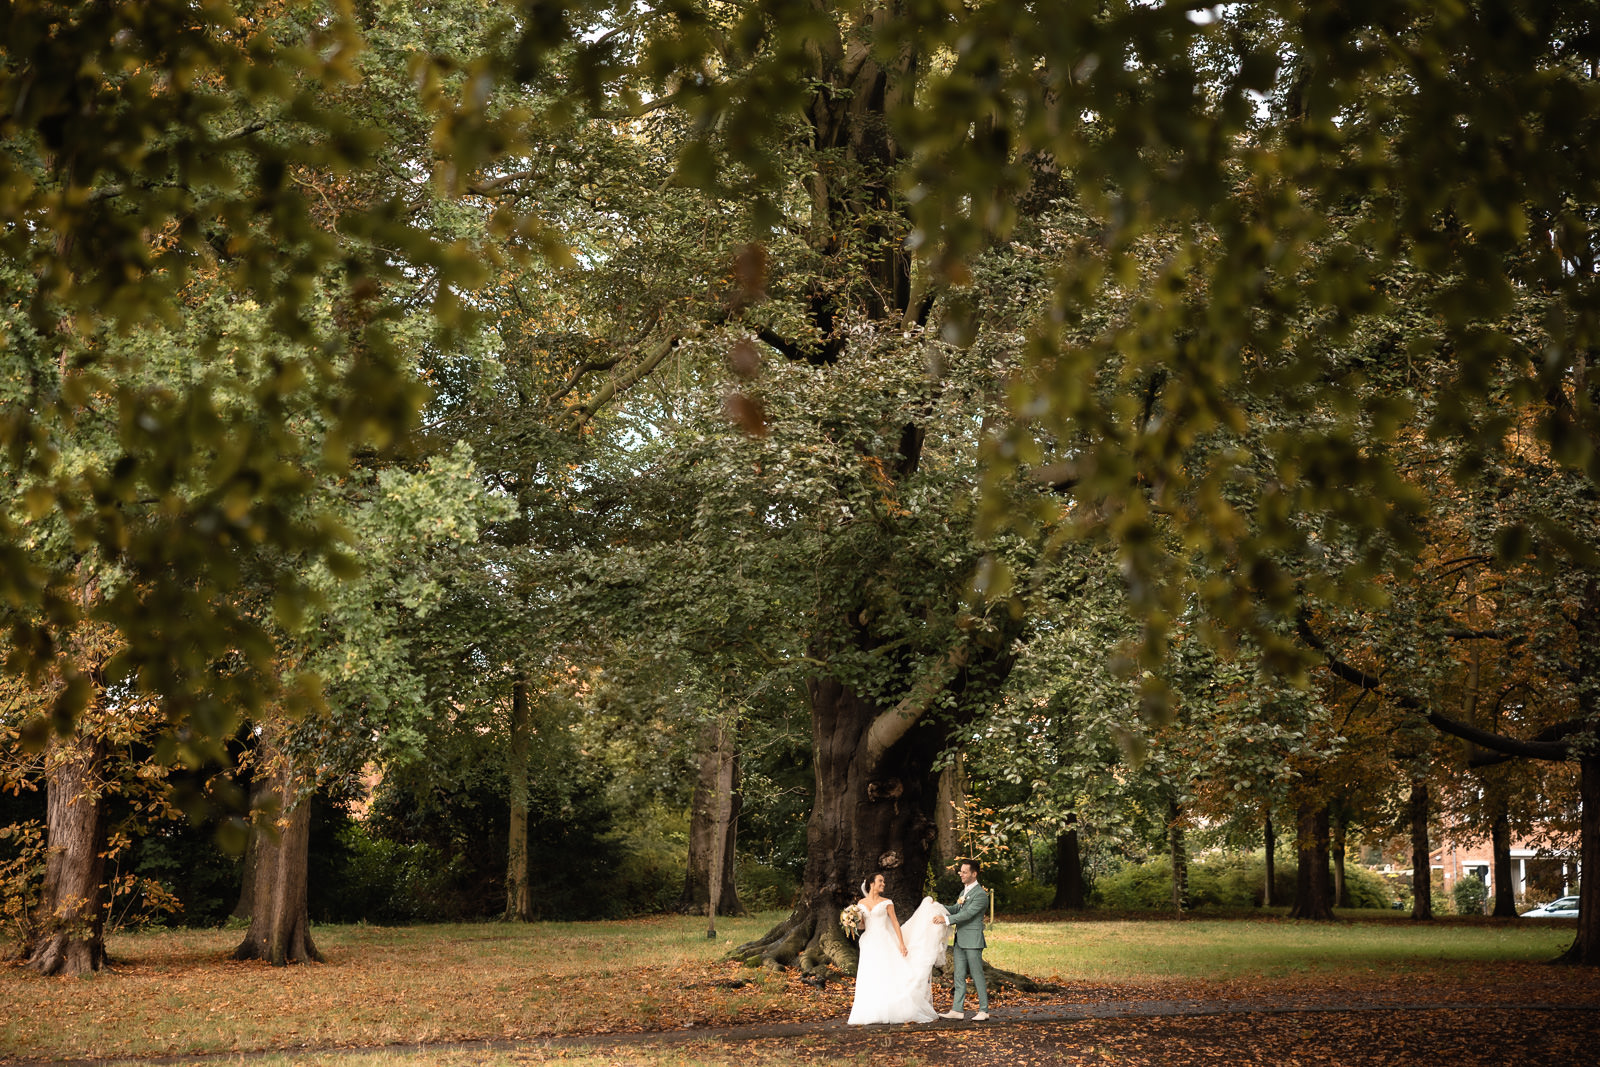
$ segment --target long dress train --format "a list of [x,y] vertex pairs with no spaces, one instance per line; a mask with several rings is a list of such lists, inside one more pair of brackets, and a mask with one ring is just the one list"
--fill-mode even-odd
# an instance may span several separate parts
[[848,1024],[916,1022],[932,1022],[937,1016],[931,999],[931,968],[942,957],[948,926],[932,923],[934,915],[947,915],[946,908],[926,896],[913,915],[900,926],[908,954],[902,957],[891,927],[887,898],[867,913],[859,941],[859,959],[854,1000]]

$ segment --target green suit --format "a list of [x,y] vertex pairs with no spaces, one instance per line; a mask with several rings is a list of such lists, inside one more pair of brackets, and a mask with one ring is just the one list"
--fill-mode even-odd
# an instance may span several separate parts
[[967,976],[971,974],[977,994],[979,1010],[988,1012],[988,1000],[982,953],[985,946],[984,924],[989,908],[989,893],[975,882],[964,890],[961,898],[950,908],[947,921],[954,933],[954,996],[952,1011],[962,1011],[965,998]]

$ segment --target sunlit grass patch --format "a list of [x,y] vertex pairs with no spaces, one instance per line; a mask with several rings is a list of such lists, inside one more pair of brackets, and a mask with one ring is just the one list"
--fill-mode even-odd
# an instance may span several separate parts
[[1262,978],[1296,974],[1327,974],[1381,967],[1388,973],[1437,969],[1441,963],[1488,962],[1542,963],[1555,957],[1572,942],[1572,930],[1509,923],[1496,925],[1419,924],[1378,922],[1302,923],[1286,920],[1251,921],[1187,919],[1180,921],[1013,922],[997,924],[987,956],[996,966],[1035,976],[1057,976],[1065,982],[1147,982],[1152,980]]

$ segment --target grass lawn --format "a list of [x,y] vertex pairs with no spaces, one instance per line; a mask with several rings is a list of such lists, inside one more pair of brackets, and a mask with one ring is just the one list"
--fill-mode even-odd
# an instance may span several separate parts
[[[591,924],[484,924],[405,927],[320,926],[313,933],[327,963],[279,968],[227,959],[241,934],[235,930],[152,931],[112,937],[113,968],[87,979],[43,979],[15,967],[0,968],[0,1057],[101,1058],[285,1049],[260,1064],[484,1064],[543,1062],[543,1054],[528,1048],[334,1054],[318,1050],[455,1041],[516,1041],[578,1033],[665,1030],[791,1019],[842,1018],[847,1012],[853,983],[838,980],[819,991],[796,978],[723,962],[727,949],[765,930],[782,916],[772,913],[718,923],[719,939],[707,941],[704,919],[669,917]],[[1412,923],[1379,921],[1308,925],[1277,919],[1002,921],[993,931],[988,957],[995,966],[1060,981],[1068,990],[1053,999],[1172,996],[1245,997],[1297,987],[1359,1000],[1368,989],[1498,990],[1501,998],[1539,986],[1596,998],[1594,975],[1541,966],[1572,942],[1572,923]],[[786,1067],[803,1061],[780,1049],[757,1054],[680,1047],[625,1062]],[[617,1058],[566,1048],[562,1063],[618,1063]]]
[[1574,925],[1555,927],[1513,923],[1414,923],[1394,920],[1404,912],[1342,910],[1343,923],[1305,924],[1280,916],[1253,920],[1194,918],[1177,921],[1096,921],[1069,923],[1007,923],[987,956],[995,965],[1034,976],[1058,975],[1067,982],[1139,983],[1162,979],[1244,979],[1365,972],[1380,969],[1388,974],[1434,972],[1445,962],[1518,961],[1536,963],[1551,960],[1573,942]]

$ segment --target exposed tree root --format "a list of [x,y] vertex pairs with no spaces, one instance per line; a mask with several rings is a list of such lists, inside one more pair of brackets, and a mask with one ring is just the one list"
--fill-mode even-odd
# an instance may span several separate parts
[[[799,969],[806,980],[818,985],[825,984],[832,973],[854,976],[859,954],[854,943],[848,940],[833,916],[819,917],[813,909],[797,908],[788,918],[761,937],[736,947],[730,955],[750,966],[759,966],[772,970]],[[1022,974],[997,968],[985,963],[985,977],[990,990],[1012,990],[1029,993],[1064,991],[1064,987],[1034,979]],[[935,973],[948,982],[953,976],[953,958],[947,950],[942,960],[935,965]]]
[[46,976],[64,975],[79,976],[94,973],[106,964],[105,944],[97,938],[73,937],[63,930],[52,935],[39,944],[25,965],[29,969]]
[[988,990],[1011,990],[1024,993],[1065,992],[1065,987],[1055,984],[1034,979],[1022,974],[993,967],[986,963],[984,969]]

